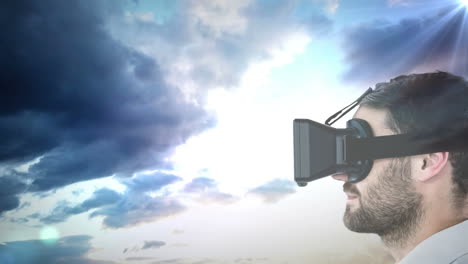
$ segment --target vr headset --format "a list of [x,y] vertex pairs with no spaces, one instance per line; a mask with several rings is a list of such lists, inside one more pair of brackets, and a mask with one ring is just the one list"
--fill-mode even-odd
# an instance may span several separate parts
[[371,87],[365,93],[352,103],[333,115],[325,121],[325,125],[311,120],[303,119],[295,119],[293,123],[294,151],[294,163],[295,181],[301,187],[306,186],[308,182],[313,181],[331,175],[341,173],[348,174],[348,182],[355,183],[366,178],[372,167],[375,159],[391,158],[465,149],[468,145],[466,134],[456,137],[449,138],[432,135],[432,136],[417,134],[403,134],[375,137],[369,124],[363,119],[352,119],[347,121],[345,129],[334,129],[331,125],[358,105],[365,96],[373,92]]

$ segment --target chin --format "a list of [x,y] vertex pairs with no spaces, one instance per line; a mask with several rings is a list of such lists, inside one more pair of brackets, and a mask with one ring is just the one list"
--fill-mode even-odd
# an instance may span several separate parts
[[359,203],[353,204],[348,203],[347,205],[346,203],[346,212],[353,211],[357,208],[359,207]]

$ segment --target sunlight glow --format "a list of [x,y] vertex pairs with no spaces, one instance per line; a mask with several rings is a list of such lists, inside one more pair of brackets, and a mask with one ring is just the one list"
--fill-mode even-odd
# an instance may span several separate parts
[[185,178],[200,176],[215,177],[223,190],[239,195],[245,192],[249,187],[259,185],[273,178],[287,175],[290,170],[290,164],[286,160],[293,155],[282,151],[272,151],[272,149],[289,150],[290,122],[293,118],[282,107],[285,101],[279,106],[272,96],[272,87],[269,82],[272,70],[294,62],[295,57],[304,52],[311,39],[304,32],[295,32],[287,37],[284,42],[272,46],[268,51],[272,58],[251,64],[242,77],[240,86],[233,90],[217,89],[209,92],[207,108],[216,111],[218,119],[217,127],[192,138],[185,144],[178,147],[175,154],[169,159],[174,165],[178,174]]
[[41,229],[40,234],[40,240],[46,245],[51,246],[55,244],[59,238],[59,233],[57,229],[53,227],[49,226],[48,226]]
[[461,4],[465,6],[466,7],[468,7],[468,0],[459,0]]

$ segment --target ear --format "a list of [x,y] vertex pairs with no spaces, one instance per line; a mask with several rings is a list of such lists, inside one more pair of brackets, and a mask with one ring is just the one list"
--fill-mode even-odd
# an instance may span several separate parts
[[417,179],[420,181],[426,181],[432,179],[439,174],[442,169],[447,165],[449,153],[447,152],[438,152],[436,153],[432,153],[418,156],[416,159],[416,166],[415,168],[417,172]]

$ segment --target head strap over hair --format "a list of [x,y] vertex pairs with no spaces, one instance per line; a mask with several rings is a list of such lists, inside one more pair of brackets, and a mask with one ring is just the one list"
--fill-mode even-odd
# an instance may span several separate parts
[[325,122],[326,125],[330,126],[333,124],[350,111],[357,106],[364,97],[372,92],[373,92],[372,88],[368,88],[368,90],[357,99],[349,105],[345,107],[339,111],[328,118]]

